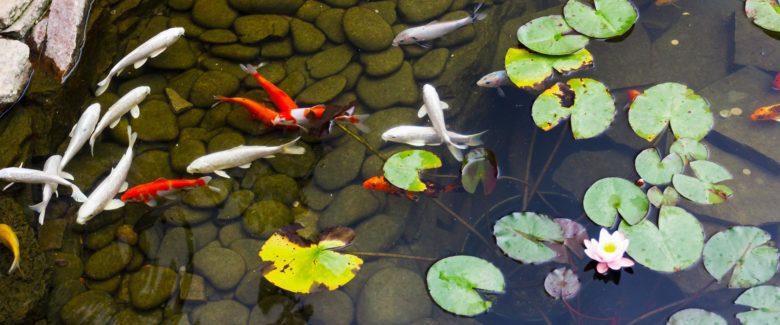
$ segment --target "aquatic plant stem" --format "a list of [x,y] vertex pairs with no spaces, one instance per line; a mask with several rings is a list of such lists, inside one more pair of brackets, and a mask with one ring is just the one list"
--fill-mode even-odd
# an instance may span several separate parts
[[377,150],[370,145],[364,138],[353,132],[343,125],[339,123],[335,123],[339,128],[351,137],[362,144],[370,151],[385,162],[387,161],[387,157],[386,157]]
[[611,324],[617,324],[617,319],[614,317],[610,317],[606,318],[590,316],[591,315],[584,314],[576,309],[569,305],[566,299],[561,299],[561,300],[568,310],[573,314],[578,317],[584,318],[586,319],[604,321],[610,321]]
[[528,199],[524,201],[523,208],[522,210],[525,211],[528,207],[529,199],[533,198],[542,180],[544,179],[546,172],[549,168],[564,138],[567,133],[569,126],[568,122],[565,127],[561,131],[559,137],[550,154],[541,171],[534,182],[529,192]]
[[418,260],[423,261],[436,262],[437,258],[426,257],[410,255],[398,254],[393,253],[371,252],[349,252],[349,254],[357,255],[361,256],[380,257],[396,258],[403,259]]
[[626,325],[636,324],[649,317],[667,309],[681,305],[687,304],[696,299],[708,288],[713,284],[717,283],[717,280],[713,280],[699,290],[691,296],[663,306],[657,308],[651,311],[646,313],[635,319],[627,323]]
[[[536,138],[538,132],[538,128],[533,128],[532,136],[531,139],[528,151],[528,156],[526,164],[525,179],[527,182],[530,178],[530,172],[533,159],[533,156]],[[527,188],[523,195],[523,207],[527,206],[528,199],[528,193]]]
[[491,246],[491,242],[489,241],[476,230],[475,228],[459,215],[452,210],[437,198],[430,199],[446,212],[452,216],[488,246]]

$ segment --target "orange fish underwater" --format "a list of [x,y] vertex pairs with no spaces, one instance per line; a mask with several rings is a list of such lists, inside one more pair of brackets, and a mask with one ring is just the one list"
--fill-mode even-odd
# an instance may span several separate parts
[[[363,182],[363,187],[370,190],[396,195],[403,196],[412,201],[418,201],[419,197],[412,192],[404,190],[393,185],[382,176],[375,176],[368,179]],[[439,193],[453,192],[457,189],[457,185],[447,185],[442,188],[436,184],[431,182],[425,182],[427,189],[421,193],[430,197],[437,197]]]
[[637,97],[642,94],[642,92],[636,89],[629,89],[627,92],[629,103],[632,103],[636,98]]
[[234,97],[216,96],[214,98],[220,102],[226,102],[235,103],[245,107],[250,114],[253,118],[262,122],[267,126],[272,126],[274,119],[278,117],[279,113],[260,103],[254,101],[250,99],[239,97]]
[[771,105],[760,107],[753,112],[750,117],[752,121],[765,121],[769,120],[773,121],[780,122],[780,104]]
[[242,63],[241,67],[244,71],[253,76],[256,81],[266,92],[280,113],[286,118],[291,119],[291,110],[298,107],[294,100],[282,90],[259,74],[254,66],[250,65],[243,65]]
[[[169,197],[178,190],[203,186],[208,186],[208,184],[211,179],[208,175],[197,179],[177,180],[159,179],[155,181],[133,187],[126,191],[121,197],[121,201],[141,201],[150,206],[156,206],[156,198],[161,197]],[[219,189],[215,187],[209,187],[215,191],[219,191]]]

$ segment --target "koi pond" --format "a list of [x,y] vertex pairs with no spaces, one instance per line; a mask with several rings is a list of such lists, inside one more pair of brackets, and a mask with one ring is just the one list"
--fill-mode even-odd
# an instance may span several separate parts
[[[10,184],[0,195],[0,324],[315,324],[780,324],[778,257],[780,178],[780,4],[775,0],[386,0],[95,0],[85,15],[77,65],[61,72],[33,46],[30,57],[34,73],[23,97],[0,117],[0,185]],[[53,8],[47,19],[51,27],[58,13]]]

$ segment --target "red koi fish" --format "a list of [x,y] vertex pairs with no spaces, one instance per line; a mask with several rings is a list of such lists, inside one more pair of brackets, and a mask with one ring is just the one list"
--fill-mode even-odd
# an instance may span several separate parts
[[629,103],[632,103],[636,98],[637,97],[642,94],[642,92],[636,89],[629,89],[627,92]]
[[215,99],[220,102],[226,102],[235,103],[245,107],[250,114],[253,118],[262,122],[267,126],[271,126],[274,125],[273,120],[280,114],[275,111],[262,104],[246,98],[236,97],[215,96]]
[[777,73],[772,83],[772,89],[775,90],[780,90],[780,72],[778,73]]
[[760,107],[753,112],[750,117],[752,121],[764,121],[769,120],[773,121],[780,122],[780,104],[771,105]]
[[[126,191],[121,197],[121,201],[141,201],[152,207],[156,206],[156,198],[161,197],[172,198],[172,194],[179,190],[203,186],[207,186],[212,177],[207,176],[196,179],[184,180],[175,180],[159,179],[155,181],[133,187]],[[220,191],[219,188],[208,186],[215,191]]]
[[296,108],[291,110],[289,116],[285,116],[281,114],[275,117],[272,122],[274,126],[278,126],[295,127],[307,130],[313,126],[315,121],[322,119],[326,110],[326,105],[317,105],[309,108]]
[[267,93],[281,115],[289,117],[291,110],[298,107],[294,100],[282,90],[259,74],[254,66],[250,65],[241,65],[242,70],[252,75],[257,82]]
[[[382,176],[375,176],[368,179],[363,182],[363,187],[369,190],[396,195],[403,196],[412,201],[418,201],[419,197],[412,192],[404,190],[393,185]],[[429,197],[437,197],[439,193],[453,192],[457,189],[457,185],[447,185],[442,187],[432,182],[425,182],[427,189],[421,193]]]

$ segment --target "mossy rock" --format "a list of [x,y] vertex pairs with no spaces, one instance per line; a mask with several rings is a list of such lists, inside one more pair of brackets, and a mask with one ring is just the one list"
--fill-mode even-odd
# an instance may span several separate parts
[[301,93],[296,96],[296,102],[301,105],[314,105],[326,103],[330,101],[341,93],[341,91],[345,88],[347,80],[344,76],[336,75],[321,80],[304,89]]
[[261,50],[256,47],[239,44],[230,44],[228,45],[215,45],[210,48],[210,53],[215,56],[218,57],[236,61],[239,62],[243,62],[250,61],[254,59],[260,54]]
[[359,185],[350,185],[339,191],[322,214],[318,222],[321,229],[338,226],[348,226],[373,214],[379,208],[379,202],[374,196],[372,192]]
[[147,265],[137,272],[130,275],[129,287],[130,299],[132,306],[140,310],[146,310],[158,307],[167,300],[175,290],[177,286],[177,273],[166,267]]
[[214,96],[222,95],[223,96],[231,96],[239,89],[239,80],[234,76],[228,73],[217,71],[209,71],[202,74],[193,84],[189,99],[195,106],[202,107],[210,107],[214,102]]
[[351,46],[345,45],[340,45],[320,52],[310,58],[306,62],[306,66],[310,74],[313,78],[320,79],[336,74],[342,70],[351,62],[352,58],[355,53]]
[[[140,86],[148,86],[150,89],[150,95],[163,95],[165,86],[166,88],[167,80],[160,74],[146,74],[135,78],[123,81],[118,84],[117,95],[119,96],[123,96],[132,90]],[[109,107],[103,107],[107,109]]]
[[70,301],[63,306],[60,312],[60,316],[63,322],[68,325],[85,324],[108,324],[114,315],[118,312],[119,308],[111,296],[106,292],[95,290],[89,290],[73,297]]
[[345,87],[345,91],[353,89],[362,74],[363,70],[362,65],[356,62],[352,62],[346,67],[341,71],[340,75],[346,78],[347,81]]
[[288,205],[290,205],[299,199],[299,189],[295,180],[286,175],[278,174],[274,175],[270,175],[257,178],[254,188],[255,197],[259,200],[270,199],[278,201]]
[[175,91],[184,98],[190,98],[190,92],[197,79],[204,73],[197,69],[190,69],[172,78],[169,82],[167,86]]
[[117,325],[142,325],[159,324],[162,322],[163,316],[162,310],[158,309],[147,312],[140,312],[136,311],[132,308],[125,308],[117,313],[112,320],[112,324]]
[[[435,41],[435,46],[438,48],[450,48],[462,45],[471,42],[476,36],[476,29],[471,23],[450,33]],[[471,13],[461,10],[448,13],[441,17],[440,21],[450,21],[468,17]]]
[[247,15],[237,18],[234,23],[233,27],[241,42],[245,44],[250,44],[262,41],[269,37],[282,38],[288,35],[289,29],[289,18],[277,15]]
[[391,25],[395,23],[397,19],[396,6],[396,1],[374,1],[360,4],[361,8],[362,7],[373,11],[380,15],[387,23]]
[[208,71],[219,71],[228,73],[240,79],[246,77],[247,73],[242,70],[239,65],[234,62],[227,60],[214,57],[206,56],[201,58],[200,65],[203,68]]
[[112,294],[118,289],[120,285],[123,278],[121,274],[118,274],[106,280],[100,280],[86,279],[86,284],[88,289],[93,290],[97,290]]
[[269,163],[276,172],[295,178],[301,178],[310,174],[313,166],[317,161],[317,157],[311,147],[307,144],[301,141],[296,144],[306,149],[303,155],[276,155],[276,157],[265,160]]
[[207,141],[208,140],[220,132],[220,130],[208,130],[203,128],[197,127],[193,127],[191,128],[186,128],[181,130],[179,139],[180,141],[189,140]]
[[92,250],[96,251],[109,245],[115,238],[115,231],[122,223],[121,219],[117,221],[105,227],[100,228],[96,231],[88,233],[84,242],[86,247]]
[[376,110],[385,108],[396,105],[406,105],[411,106],[417,104],[420,95],[418,87],[414,79],[411,65],[407,63],[403,63],[401,68],[393,74],[383,78],[373,78],[364,76],[359,79],[356,86],[357,95],[368,107]]
[[[232,179],[221,179],[215,179],[210,182],[208,186],[198,187],[188,191],[182,196],[182,202],[190,206],[198,208],[211,208],[219,206],[225,201],[232,190],[235,183]],[[215,191],[209,187],[209,186],[218,188],[220,191]]]
[[229,149],[245,144],[247,142],[244,138],[240,133],[231,131],[227,131],[219,134],[211,139],[208,144],[207,148],[207,152],[212,153]]
[[331,8],[327,4],[314,0],[307,0],[297,11],[295,15],[299,19],[310,22],[314,22],[317,17],[323,12]]
[[300,194],[303,202],[306,206],[314,210],[320,211],[324,209],[329,205],[333,198],[333,195],[324,191],[316,186],[314,182],[310,182],[305,186],[303,187]]
[[177,204],[169,207],[163,212],[162,219],[167,223],[177,226],[187,226],[196,225],[209,219],[213,215],[210,211],[192,208],[182,205]]
[[251,115],[245,108],[233,105],[233,108],[227,117],[227,123],[232,127],[245,133],[256,136],[272,132],[274,128],[266,126],[264,123],[255,119]]
[[261,56],[265,58],[274,59],[287,58],[293,55],[293,48],[292,41],[286,38],[278,41],[268,42],[263,45],[261,49]]
[[315,20],[315,24],[326,36],[330,41],[338,44],[343,43],[346,39],[343,28],[342,21],[345,10],[343,9],[328,9],[320,14]]
[[429,52],[413,63],[414,77],[419,80],[429,80],[438,77],[443,72],[450,54],[448,49],[444,48],[439,48]]
[[170,155],[168,152],[160,150],[151,150],[142,153],[135,157],[128,173],[127,180],[128,184],[138,185],[150,182],[160,178],[173,179],[177,177],[170,164]]
[[341,8],[348,8],[353,6],[358,3],[358,0],[321,0],[331,6]]
[[325,155],[316,165],[314,171],[314,179],[320,187],[326,190],[334,190],[342,187],[358,176],[365,154],[365,147],[361,144],[355,141],[351,141],[343,144]]
[[291,211],[287,206],[280,202],[272,200],[263,200],[253,204],[244,211],[243,218],[244,229],[249,233],[257,237],[266,238],[270,236],[275,231],[280,227],[287,225],[294,221]]
[[223,207],[219,211],[217,217],[218,220],[231,220],[240,217],[243,213],[254,201],[255,196],[254,192],[247,190],[240,190],[232,193],[227,199]]
[[192,9],[192,17],[194,22],[201,26],[208,28],[228,28],[232,25],[234,20],[238,17],[238,13],[228,4],[228,0],[196,0]]
[[306,76],[300,71],[294,71],[287,74],[287,77],[277,86],[290,96],[293,97],[297,96],[306,86]]
[[183,11],[188,10],[193,6],[194,2],[194,0],[168,0],[167,3],[168,7],[175,10]]
[[[276,84],[284,79],[286,75],[286,71],[284,63],[279,61],[273,61],[267,63],[261,67],[257,69],[258,73],[271,83]],[[253,88],[261,88],[252,75],[245,75],[243,82],[246,87]]]
[[390,25],[379,15],[373,11],[362,7],[354,7],[347,10],[344,15],[343,20],[344,31],[347,38],[351,43],[360,49],[368,51],[380,51],[386,49],[391,45],[394,35]]
[[137,118],[130,121],[133,131],[138,133],[138,139],[145,141],[169,141],[174,140],[178,137],[179,131],[176,116],[167,102],[156,100],[152,100],[144,102],[140,107],[141,115]]
[[172,13],[169,20],[168,25],[169,28],[176,27],[181,27],[185,29],[185,36],[193,38],[197,38],[199,35],[205,31],[205,29],[199,26],[192,21],[192,16],[188,13]]
[[292,19],[290,23],[290,30],[292,38],[292,43],[295,50],[302,53],[311,53],[320,49],[324,43],[326,38],[324,34],[311,23],[298,19]]
[[244,189],[249,189],[253,188],[257,178],[260,177],[273,174],[273,169],[264,162],[266,159],[261,160],[257,160],[252,163],[249,169],[246,170],[243,177],[241,181],[240,187]]
[[174,269],[178,269],[179,267],[188,265],[195,249],[191,230],[183,227],[169,228],[163,236],[156,254],[155,264]]
[[303,4],[305,0],[229,0],[230,5],[240,11],[248,13],[266,13],[287,14],[291,14],[297,11],[298,8]]
[[169,103],[172,109],[175,114],[179,114],[185,112],[193,107],[193,104],[185,99],[172,88],[165,88],[164,90],[166,95],[168,99],[168,103]]
[[199,35],[199,40],[206,43],[217,44],[225,44],[234,43],[238,41],[238,37],[231,30],[223,29],[211,29]]
[[403,52],[404,51],[397,47],[392,47],[380,52],[375,52],[361,53],[360,58],[360,62],[364,65],[366,74],[373,77],[382,77],[397,71],[403,63],[404,56]]
[[232,250],[220,247],[207,247],[195,253],[193,257],[193,268],[197,273],[205,278],[216,288],[222,290],[230,289],[236,286],[243,276],[246,267],[243,259],[239,254]]
[[227,117],[231,111],[231,104],[227,103],[220,103],[215,106],[207,111],[206,114],[200,124],[200,128],[208,130],[213,132],[203,134],[207,136],[203,140],[208,140],[217,134],[221,132],[219,128],[225,127],[226,123]]
[[170,148],[170,156],[172,168],[177,172],[182,173],[186,172],[186,167],[194,160],[206,154],[206,148],[202,141],[191,139],[185,139]]
[[162,53],[156,57],[149,60],[149,66],[159,69],[182,70],[191,68],[196,65],[197,59],[196,55],[193,51],[189,43],[184,37],[175,42]]
[[451,5],[453,0],[398,0],[398,11],[407,23],[419,23],[426,22],[444,13]]

